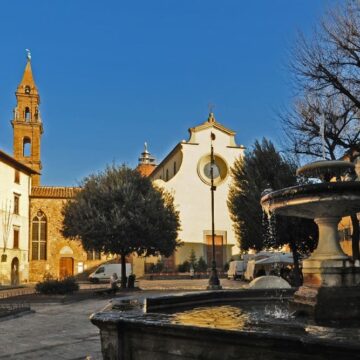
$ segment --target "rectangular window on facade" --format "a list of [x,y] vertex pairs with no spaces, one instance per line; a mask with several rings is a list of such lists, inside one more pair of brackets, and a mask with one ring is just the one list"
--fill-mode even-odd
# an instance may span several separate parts
[[14,178],[14,182],[18,184],[20,184],[20,172],[17,170],[15,170]]
[[13,247],[14,249],[18,249],[19,247],[19,241],[20,229],[18,228],[14,228],[13,231]]
[[20,196],[16,194],[14,194],[14,214],[18,215],[19,213],[20,200]]
[[101,253],[98,251],[87,251],[87,259],[88,261],[95,260],[101,260]]

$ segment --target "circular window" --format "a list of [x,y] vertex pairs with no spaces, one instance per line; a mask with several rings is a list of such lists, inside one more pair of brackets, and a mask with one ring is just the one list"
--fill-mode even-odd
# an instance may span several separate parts
[[[228,167],[226,162],[223,158],[218,155],[214,155],[213,175],[214,181],[214,185],[220,185],[226,178],[228,174]],[[209,153],[200,159],[198,163],[197,169],[200,179],[208,185],[211,185],[211,157]]]
[[204,167],[204,173],[207,178],[211,180],[211,168],[214,168],[213,169],[213,178],[215,179],[220,176],[220,170],[216,163],[213,164],[213,167],[212,167],[211,162],[208,162]]

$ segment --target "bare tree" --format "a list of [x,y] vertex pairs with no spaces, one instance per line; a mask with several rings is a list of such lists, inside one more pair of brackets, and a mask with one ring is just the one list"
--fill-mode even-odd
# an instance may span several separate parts
[[344,6],[336,8],[329,12],[316,31],[311,40],[306,40],[304,36],[300,36],[296,45],[292,64],[292,68],[300,88],[312,93],[319,92],[323,95],[334,96],[341,94],[345,96],[360,110],[360,1],[355,1],[347,1]]
[[2,216],[2,222],[3,234],[2,232],[3,238],[3,255],[5,255],[9,237],[10,235],[10,231],[12,222],[13,214],[12,208],[11,201],[6,200],[6,202],[2,204],[2,210],[1,208]]
[[343,94],[336,97],[323,97],[308,92],[303,98],[296,100],[292,110],[286,112],[280,115],[287,140],[288,149],[291,153],[307,157],[331,159],[337,159],[347,153],[352,162],[356,153],[360,153],[360,124],[359,120],[360,114],[356,106],[347,98]]
[[[352,162],[360,153],[360,0],[348,1],[344,5],[329,11],[309,41],[301,34],[296,45],[291,65],[300,93],[291,110],[286,112],[281,115],[284,130],[287,138],[288,150],[301,157],[336,159],[345,155]],[[351,217],[353,226],[352,241],[353,258],[360,259],[359,242],[359,222],[355,213]]]

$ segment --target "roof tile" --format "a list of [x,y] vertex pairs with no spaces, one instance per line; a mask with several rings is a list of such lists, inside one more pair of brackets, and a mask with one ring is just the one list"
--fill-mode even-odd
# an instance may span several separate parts
[[73,198],[80,189],[80,187],[67,187],[39,186],[37,187],[32,187],[31,193],[30,197],[52,198]]

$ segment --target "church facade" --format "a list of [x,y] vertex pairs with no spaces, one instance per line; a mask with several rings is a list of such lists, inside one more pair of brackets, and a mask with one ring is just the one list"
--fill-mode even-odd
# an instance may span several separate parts
[[146,148],[139,160],[139,170],[145,175],[149,176],[154,183],[170,192],[174,197],[175,204],[180,213],[181,227],[178,238],[184,243],[170,258],[164,259],[165,267],[168,271],[176,271],[178,266],[189,259],[191,253],[195,253],[198,260],[201,256],[210,267],[212,259],[212,227],[211,204],[211,178],[210,174],[211,160],[211,145],[214,152],[214,169],[213,173],[215,189],[214,196],[215,252],[217,266],[221,271],[233,254],[238,254],[239,250],[235,236],[227,205],[228,192],[231,181],[230,170],[235,160],[243,155],[245,148],[236,144],[235,137],[236,133],[217,122],[212,112],[204,123],[189,129],[190,136],[188,141],[184,140],[177,144],[169,154],[157,166]]

